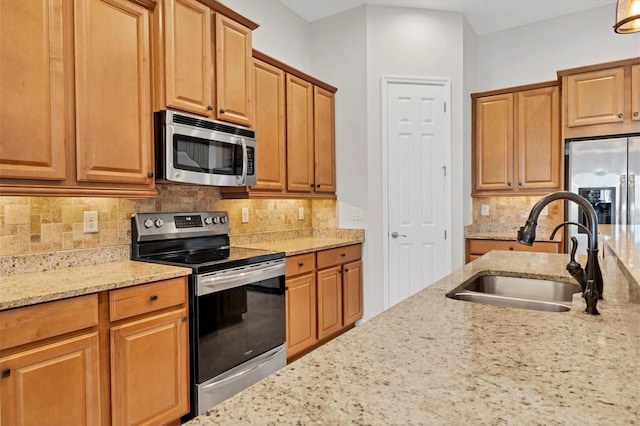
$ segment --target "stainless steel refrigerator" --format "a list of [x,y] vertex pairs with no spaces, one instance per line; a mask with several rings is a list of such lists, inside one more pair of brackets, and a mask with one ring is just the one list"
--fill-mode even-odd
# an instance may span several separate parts
[[[636,177],[640,178],[640,133],[632,136],[601,139],[575,140],[568,142],[568,171],[567,190],[581,195],[589,201],[596,212],[599,224],[633,224],[640,225],[640,185],[637,185]],[[578,254],[586,254],[587,242],[586,234],[575,226],[569,226],[569,242],[572,235],[578,238]],[[586,225],[586,220],[575,203],[569,203],[568,220]]]

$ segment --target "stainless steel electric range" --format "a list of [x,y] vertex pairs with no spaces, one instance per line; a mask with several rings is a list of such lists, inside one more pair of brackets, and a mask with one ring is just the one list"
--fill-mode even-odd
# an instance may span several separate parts
[[205,413],[216,404],[278,370],[286,365],[285,284],[285,253],[235,247],[230,247],[228,215],[225,211],[188,213],[138,213],[132,216],[131,260],[166,264],[192,268],[192,273],[189,278],[191,411],[183,420]]

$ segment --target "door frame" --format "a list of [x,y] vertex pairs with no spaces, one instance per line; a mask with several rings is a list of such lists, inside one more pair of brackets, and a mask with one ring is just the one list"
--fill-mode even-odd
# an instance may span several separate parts
[[406,84],[439,86],[444,89],[444,96],[447,107],[445,125],[448,135],[445,146],[445,164],[446,168],[445,185],[445,193],[443,198],[445,211],[445,229],[448,235],[445,240],[446,262],[445,268],[450,273],[453,255],[452,248],[452,187],[451,172],[452,132],[451,80],[444,78],[401,76],[381,75],[381,118],[382,162],[381,166],[382,172],[382,222],[383,260],[383,306],[385,311],[390,308],[390,302],[389,231],[389,189],[388,152],[389,148],[388,131],[388,92],[390,84]]

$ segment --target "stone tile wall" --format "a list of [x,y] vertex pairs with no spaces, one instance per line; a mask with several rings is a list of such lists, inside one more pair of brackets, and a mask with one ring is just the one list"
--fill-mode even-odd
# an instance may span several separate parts
[[[523,226],[533,205],[543,197],[540,196],[505,196],[501,197],[485,197],[473,199],[473,223],[489,227],[495,226],[497,229],[506,225],[512,225]],[[546,216],[540,216],[538,223],[542,227],[553,227],[564,220],[563,201],[558,200],[548,205]],[[481,216],[481,210],[482,205],[489,205],[489,216]]]
[[[130,217],[134,212],[173,211],[180,212],[226,210],[230,213],[231,235],[238,235],[256,232],[337,227],[336,201],[329,200],[221,200],[219,189],[215,187],[180,185],[158,185],[159,195],[156,199],[135,200],[131,199],[77,197],[26,197],[0,196],[0,256],[41,253],[45,252],[106,247],[130,244]],[[83,233],[83,211],[98,211],[99,233]],[[250,220],[246,225],[241,223],[241,207],[248,207]],[[304,220],[298,220],[299,206],[304,209]]]

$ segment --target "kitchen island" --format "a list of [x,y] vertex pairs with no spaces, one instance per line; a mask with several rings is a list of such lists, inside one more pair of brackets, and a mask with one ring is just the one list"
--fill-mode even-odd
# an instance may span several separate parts
[[189,421],[191,425],[224,424],[453,424],[572,424],[623,425],[640,423],[640,305],[635,299],[638,283],[620,269],[615,256],[606,256],[602,263],[605,299],[599,302],[600,317],[584,314],[585,303],[579,294],[574,295],[572,310],[567,312],[543,312],[486,305],[445,298],[447,292],[475,276],[494,273],[574,282],[564,269],[569,257],[562,254],[493,251],[289,365],[284,369],[215,407],[209,413]]

